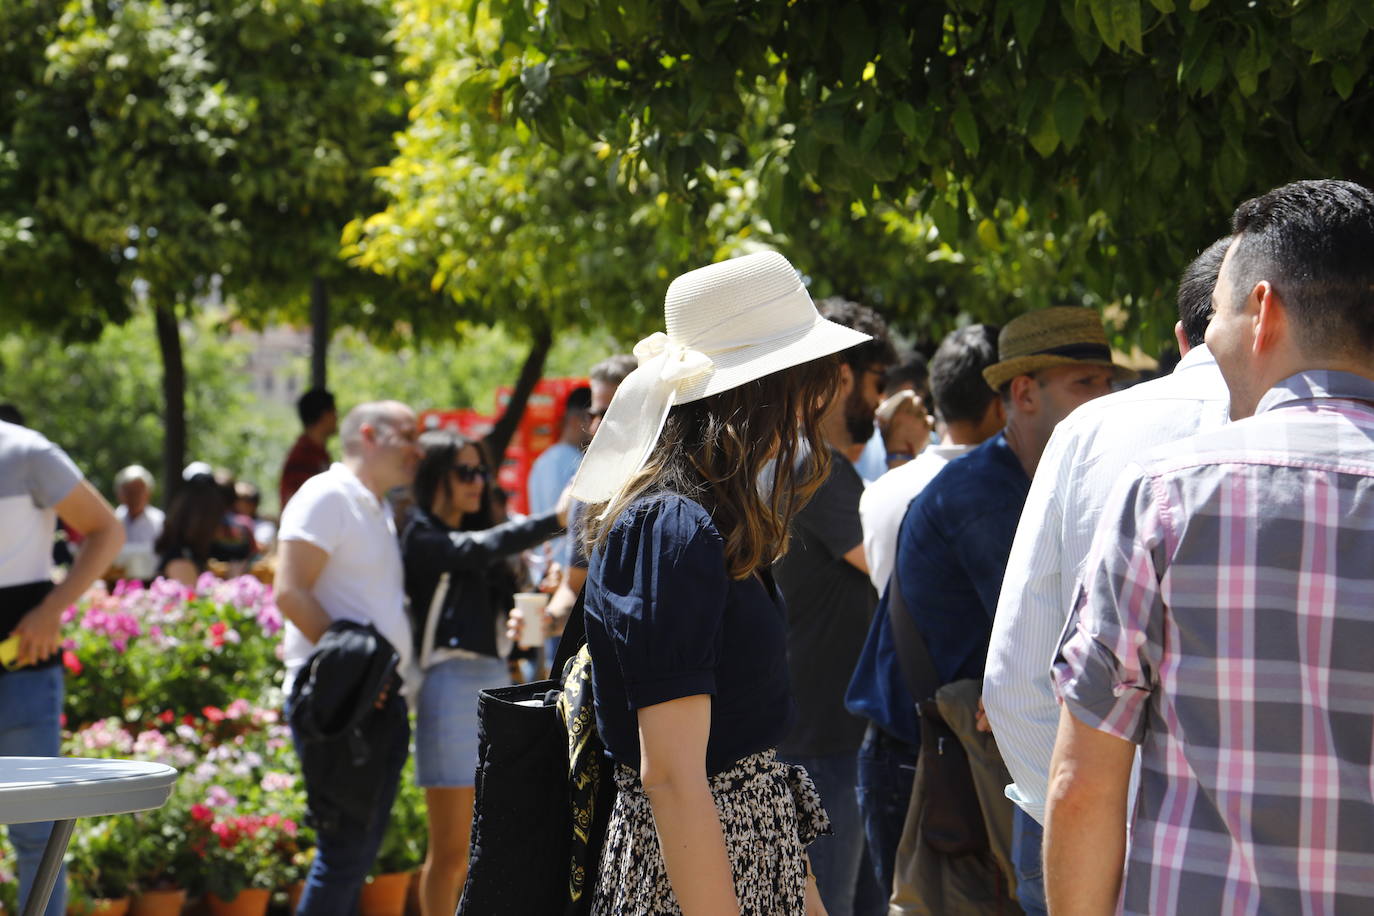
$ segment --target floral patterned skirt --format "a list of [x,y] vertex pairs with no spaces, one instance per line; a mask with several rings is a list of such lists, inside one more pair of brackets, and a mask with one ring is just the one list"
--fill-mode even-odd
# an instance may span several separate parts
[[[805,870],[803,856],[805,847],[819,835],[830,833],[830,823],[813,782],[803,768],[778,762],[772,749],[743,758],[729,769],[710,778],[709,783],[721,821],[742,916],[802,916],[804,912]],[[617,764],[615,777],[619,792],[611,814],[592,903],[592,916],[677,916],[681,911],[667,876],[650,803],[635,771]]]

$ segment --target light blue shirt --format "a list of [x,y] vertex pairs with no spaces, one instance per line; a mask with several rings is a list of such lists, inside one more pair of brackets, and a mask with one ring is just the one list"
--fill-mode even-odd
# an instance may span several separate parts
[[[579,468],[583,453],[575,446],[562,442],[556,442],[537,457],[532,466],[527,483],[527,496],[531,515],[540,515],[554,510],[561,495]],[[569,563],[567,539],[566,535],[550,540],[546,546],[550,557],[565,566]]]

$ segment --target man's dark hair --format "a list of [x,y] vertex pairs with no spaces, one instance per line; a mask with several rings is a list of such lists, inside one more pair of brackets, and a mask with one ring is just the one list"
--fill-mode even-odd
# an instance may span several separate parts
[[572,389],[566,397],[564,408],[566,413],[580,412],[585,413],[591,408],[591,391],[589,386],[582,385]]
[[886,323],[876,311],[858,303],[838,297],[830,297],[815,303],[822,317],[838,324],[870,335],[872,339],[842,351],[837,355],[856,372],[876,366],[888,367],[897,361],[896,349],[890,340]]
[[998,338],[1000,327],[978,323],[953,331],[942,341],[930,364],[930,379],[935,411],[947,423],[966,421],[976,423],[982,420],[989,404],[998,396],[984,379],[983,370],[998,361]]
[[297,401],[297,410],[303,426],[308,427],[312,426],[317,422],[327,413],[336,408],[335,399],[332,393],[324,389],[318,388],[312,388],[303,393]]
[[632,372],[638,367],[638,359],[630,354],[619,354],[607,358],[594,366],[588,374],[593,381],[614,385],[618,385]]
[[1293,322],[1297,344],[1307,350],[1342,352],[1374,349],[1374,213],[1374,192],[1354,182],[1326,179],[1291,183],[1240,204],[1231,221],[1237,239],[1231,260],[1234,308],[1241,308],[1257,283],[1268,280],[1274,287]]
[[1213,311],[1212,297],[1222,263],[1233,239],[1231,235],[1215,241],[1187,266],[1180,278],[1177,300],[1179,318],[1182,324],[1185,337],[1189,345],[1195,347],[1204,344],[1204,336]]
[[18,406],[11,403],[0,404],[0,421],[8,422],[14,425],[22,426],[26,425],[24,416],[21,410]]
[[884,396],[890,396],[910,384],[920,396],[928,399],[929,391],[929,368],[925,355],[913,351],[899,362],[889,367],[884,377],[883,390]]

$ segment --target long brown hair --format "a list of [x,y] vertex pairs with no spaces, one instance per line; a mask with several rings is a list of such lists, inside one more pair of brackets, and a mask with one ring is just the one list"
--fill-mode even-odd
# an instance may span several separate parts
[[[829,356],[773,373],[712,396],[672,408],[657,443],[644,467],[612,501],[587,507],[585,535],[589,551],[603,544],[616,518],[637,498],[657,492],[675,492],[699,502],[708,512],[725,542],[725,557],[730,576],[741,580],[785,553],[791,519],[821,483],[829,470],[829,453],[819,423],[838,385],[838,361]],[[771,486],[760,480],[772,462]]]

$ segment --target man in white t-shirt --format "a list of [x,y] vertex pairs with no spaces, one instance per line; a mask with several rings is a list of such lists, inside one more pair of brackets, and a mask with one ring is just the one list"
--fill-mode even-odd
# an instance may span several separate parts
[[[389,489],[412,483],[419,458],[417,417],[404,403],[385,401],[358,405],[345,417],[340,430],[344,459],[305,482],[288,503],[281,518],[276,598],[288,622],[283,634],[287,695],[318,640],[335,620],[371,624],[396,650],[407,694],[413,689],[416,674],[411,629],[405,609],[402,562],[392,515],[383,497]],[[321,828],[317,830],[317,850],[297,912],[308,915],[352,912],[385,830],[408,745],[408,727],[386,732],[399,735],[396,746],[369,748],[387,759],[386,784],[378,794],[377,809],[367,829]],[[391,695],[382,708],[383,715],[406,717],[405,703]]]
[[[38,433],[21,426],[0,421],[0,644],[14,646],[13,668],[0,667],[0,756],[58,756],[60,752],[60,720],[63,698],[63,668],[61,662],[61,615],[108,567],[124,542],[124,530],[110,507],[62,450]],[[7,828],[18,857],[21,909],[30,893],[51,828],[51,823],[16,824]],[[54,586],[51,577],[51,547],[57,518],[85,537],[65,580]],[[58,916],[65,912],[65,875],[60,873],[44,916]]]
[[116,497],[119,504],[115,510],[116,516],[124,526],[126,534],[126,545],[146,545],[150,551],[162,530],[165,519],[163,511],[151,504],[153,477],[147,469],[139,465],[130,465],[117,472],[114,483]]

